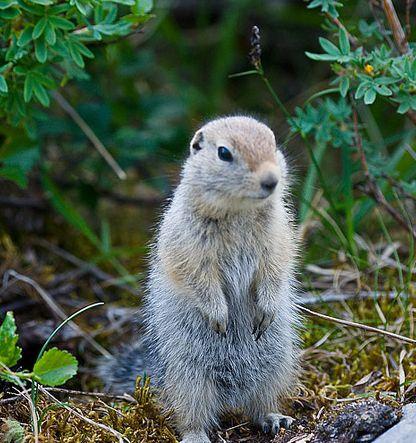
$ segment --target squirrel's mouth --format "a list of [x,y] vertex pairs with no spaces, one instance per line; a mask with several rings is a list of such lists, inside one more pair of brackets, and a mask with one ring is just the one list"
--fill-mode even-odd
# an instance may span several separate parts
[[264,200],[274,195],[274,191],[270,192],[263,192],[252,197],[253,198],[259,200]]
[[266,200],[274,194],[266,194],[268,195],[264,195],[250,196],[249,199],[251,200],[260,201],[264,201]]

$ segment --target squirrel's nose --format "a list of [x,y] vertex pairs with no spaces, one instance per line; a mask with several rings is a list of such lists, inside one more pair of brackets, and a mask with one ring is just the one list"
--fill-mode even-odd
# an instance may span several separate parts
[[276,186],[278,182],[277,178],[273,173],[269,173],[267,176],[262,179],[260,185],[262,189],[270,193],[272,193]]

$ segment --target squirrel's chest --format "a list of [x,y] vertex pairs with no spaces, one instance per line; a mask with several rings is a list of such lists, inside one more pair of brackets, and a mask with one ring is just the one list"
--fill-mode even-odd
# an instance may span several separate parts
[[247,296],[252,288],[259,266],[259,256],[261,253],[260,248],[253,242],[245,241],[244,243],[234,244],[230,242],[227,247],[223,248],[218,251],[218,264],[224,292],[229,298],[237,300]]

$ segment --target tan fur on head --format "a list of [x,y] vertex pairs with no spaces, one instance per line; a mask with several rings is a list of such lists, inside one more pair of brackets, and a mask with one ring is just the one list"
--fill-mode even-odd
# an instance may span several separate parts
[[[287,166],[283,155],[277,147],[275,137],[272,131],[264,124],[251,117],[239,116],[221,118],[211,121],[196,132],[190,144],[190,156],[185,165],[183,173],[183,180],[193,186],[196,201],[200,204],[204,201],[208,204],[212,204],[217,208],[242,209],[261,205],[272,198],[282,193],[286,187]],[[226,147],[231,153],[233,158],[231,162],[222,161],[217,154],[220,146]],[[261,183],[274,180],[278,183],[274,192],[266,191]]]
[[239,152],[251,171],[255,171],[261,163],[268,160],[273,162],[275,160],[276,142],[273,132],[264,124],[250,117],[240,116],[234,116],[217,119],[210,122],[198,131],[194,138],[200,138],[202,136],[208,143],[214,145],[232,147]]

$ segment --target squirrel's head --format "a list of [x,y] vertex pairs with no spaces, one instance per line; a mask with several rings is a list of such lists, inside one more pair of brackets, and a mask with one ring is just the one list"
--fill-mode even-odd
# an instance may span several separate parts
[[195,192],[195,197],[220,209],[240,209],[260,206],[281,195],[286,186],[287,165],[282,152],[278,149],[273,132],[264,124],[251,117],[235,116],[216,119],[209,122],[196,132],[190,144],[190,154],[183,171],[183,181]]

